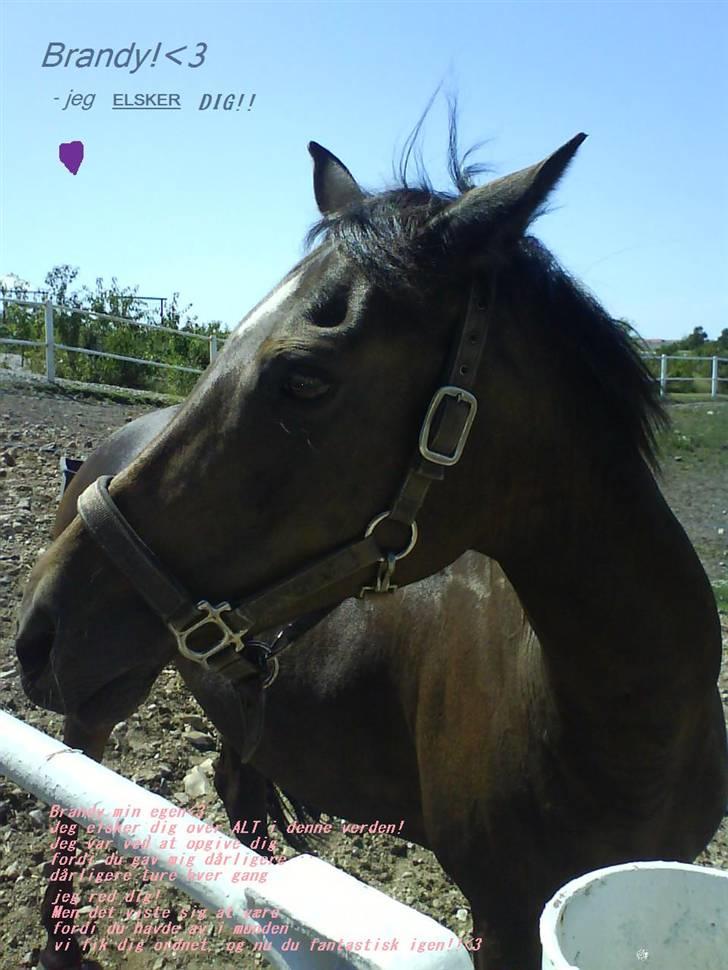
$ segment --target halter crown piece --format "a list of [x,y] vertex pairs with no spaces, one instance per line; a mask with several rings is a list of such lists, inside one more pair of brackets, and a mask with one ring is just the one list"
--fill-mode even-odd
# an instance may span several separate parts
[[[475,282],[470,289],[467,308],[444,384],[434,392],[421,426],[417,452],[391,508],[373,517],[362,538],[347,544],[270,587],[241,599],[236,605],[195,599],[166,569],[122,515],[109,492],[110,476],[97,479],[78,499],[78,513],[90,535],[173,634],[181,655],[215,670],[236,683],[257,675],[267,687],[277,674],[277,656],[335,607],[298,615],[299,619],[285,623],[304,599],[372,565],[378,566],[373,585],[363,587],[359,596],[390,592],[397,588],[392,582],[397,562],[411,553],[418,539],[416,519],[433,481],[443,480],[445,468],[458,464],[478,409],[473,390],[487,337],[489,310],[479,299]],[[385,519],[409,529],[409,542],[398,551],[383,548],[375,533]],[[270,644],[250,637],[249,633],[272,629],[284,624]]]

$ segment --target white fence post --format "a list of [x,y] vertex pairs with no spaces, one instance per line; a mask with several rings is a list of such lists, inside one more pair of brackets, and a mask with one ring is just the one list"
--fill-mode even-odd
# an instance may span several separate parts
[[216,358],[218,352],[217,341],[217,335],[211,333],[209,343],[209,355],[210,363],[213,363]]
[[661,395],[665,395],[667,390],[667,356],[663,354],[660,359],[660,391]]
[[53,306],[50,300],[45,302],[45,336],[46,376],[49,381],[55,381],[56,377],[55,364],[54,322]]
[[711,380],[711,397],[717,397],[718,393],[718,359],[717,355],[712,357]]

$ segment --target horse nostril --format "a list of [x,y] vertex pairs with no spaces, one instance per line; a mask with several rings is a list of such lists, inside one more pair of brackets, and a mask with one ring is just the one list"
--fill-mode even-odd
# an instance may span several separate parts
[[31,680],[36,678],[42,671],[48,662],[55,636],[55,625],[49,614],[38,608],[34,608],[22,619],[16,641],[16,654],[24,675]]

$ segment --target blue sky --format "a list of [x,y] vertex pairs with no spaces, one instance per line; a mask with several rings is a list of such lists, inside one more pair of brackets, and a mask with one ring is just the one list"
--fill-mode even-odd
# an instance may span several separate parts
[[[314,138],[338,154],[367,189],[391,179],[392,160],[439,82],[460,95],[462,144],[487,141],[479,156],[501,175],[539,160],[582,129],[590,135],[535,232],[614,314],[632,320],[645,337],[679,337],[701,324],[713,337],[728,325],[728,165],[728,8],[724,2],[430,2],[143,2],[6,2],[2,3],[2,115],[0,119],[0,275],[13,272],[39,286],[50,267],[63,262],[79,267],[82,283],[113,276],[147,294],[165,296],[177,290],[201,320],[219,319],[232,326],[300,258],[304,233],[316,217],[306,143]],[[155,67],[149,56],[139,70],[98,66],[41,66],[50,42],[72,48],[152,50],[162,43]],[[446,110],[440,98],[426,123],[423,154],[435,184],[445,188]],[[113,95],[179,94],[181,111],[113,111]],[[58,144],[83,140],[86,157],[77,175],[71,175],[58,161]],[[241,111],[198,110],[205,93],[244,95]],[[163,54],[187,46],[176,58],[199,59],[197,44],[207,44],[202,66],[177,65]],[[71,91],[96,97],[90,109],[64,104]]]

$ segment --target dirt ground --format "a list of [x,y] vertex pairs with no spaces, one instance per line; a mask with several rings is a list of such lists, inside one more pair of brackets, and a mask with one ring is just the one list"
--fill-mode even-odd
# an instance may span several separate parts
[[[30,706],[20,687],[12,649],[16,609],[27,574],[48,539],[59,490],[58,460],[61,454],[84,458],[110,431],[149,408],[149,403],[92,399],[73,389],[53,393],[45,384],[0,377],[0,707],[51,735],[60,736],[62,718]],[[217,746],[216,734],[179,682],[176,673],[165,670],[143,708],[115,729],[105,762],[115,770],[179,804],[190,806],[224,831],[230,827],[209,781]],[[726,436],[707,439],[694,430],[681,434],[683,418],[691,430],[706,411],[727,426],[728,406],[705,403],[674,407],[678,429],[666,438],[664,491],[699,552],[714,584],[728,580],[728,455],[715,457]],[[0,968],[34,968],[42,938],[38,916],[48,856],[47,812],[37,800],[4,779],[0,783]],[[466,940],[472,926],[466,901],[427,851],[391,837],[330,835],[322,845],[322,857],[377,888],[437,919]],[[181,967],[199,970],[212,964],[219,970],[261,967],[261,954],[230,955],[224,948],[233,937],[212,919],[205,920],[209,949],[205,957],[153,951],[149,940],[143,953],[108,953],[99,958],[105,968],[125,967],[153,970]],[[170,920],[187,929],[195,918],[189,899],[165,886],[160,901],[172,911]],[[698,862],[728,869],[728,819]],[[721,685],[724,704],[728,706],[728,674],[724,663]],[[728,647],[728,616],[723,614],[724,647]],[[191,788],[191,771],[201,788]]]

